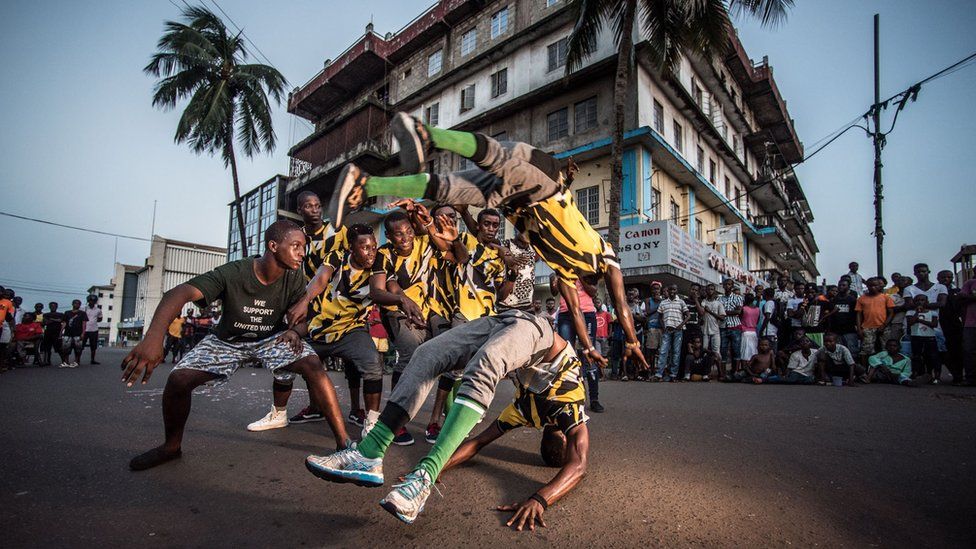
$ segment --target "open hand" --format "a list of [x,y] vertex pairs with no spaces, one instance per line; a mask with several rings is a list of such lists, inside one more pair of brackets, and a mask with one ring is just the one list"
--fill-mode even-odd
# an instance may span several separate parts
[[520,504],[503,505],[496,508],[497,511],[506,512],[514,512],[513,517],[505,524],[508,526],[514,526],[517,531],[522,531],[526,525],[529,530],[533,531],[536,523],[543,527],[547,527],[543,518],[544,510],[541,504],[533,499],[529,499]]
[[122,381],[130,388],[138,379],[141,373],[143,375],[141,383],[146,384],[150,378],[154,369],[163,359],[163,347],[161,343],[152,341],[147,339],[137,345],[123,360],[121,366],[123,370]]
[[452,242],[456,240],[459,234],[456,221],[449,216],[441,214],[434,219],[434,223],[429,232],[431,236],[448,242]]
[[304,347],[302,339],[297,332],[289,328],[280,335],[276,340],[276,344],[281,343],[286,343],[295,354],[300,354]]

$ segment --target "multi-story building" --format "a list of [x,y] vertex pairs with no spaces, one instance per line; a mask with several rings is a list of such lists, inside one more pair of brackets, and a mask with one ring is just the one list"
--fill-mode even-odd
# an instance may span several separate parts
[[[288,111],[315,124],[313,133],[291,148],[292,171],[283,191],[290,197],[307,189],[329,197],[343,163],[354,161],[370,173],[398,174],[394,143],[387,129],[391,113],[404,110],[440,127],[479,131],[501,140],[522,140],[563,158],[572,156],[582,169],[572,186],[578,205],[594,227],[604,230],[608,225],[609,157],[616,55],[609,32],[604,32],[582,67],[567,77],[565,73],[567,43],[574,22],[564,0],[444,0],[434,5],[397,32],[380,36],[369,24],[364,35],[289,96]],[[635,29],[636,67],[627,89],[620,248],[626,282],[640,284],[652,279],[687,283],[719,280],[727,275],[749,284],[775,271],[810,280],[817,276],[817,246],[809,226],[813,216],[791,165],[803,159],[803,148],[767,61],[752,62],[733,32],[727,54],[709,59],[690,54],[682,57],[675,73],[664,74],[652,61],[646,37]],[[471,168],[466,159],[444,152],[429,161],[431,172]],[[375,221],[389,200],[380,196],[373,205]]]
[[[245,231],[248,241],[248,255],[262,254],[264,247],[264,232],[272,223],[281,218],[300,219],[297,215],[290,213],[287,206],[287,196],[284,191],[290,177],[278,174],[241,196],[242,211],[245,222]],[[227,260],[232,261],[242,258],[239,229],[237,223],[236,201],[229,204],[230,213],[227,255]]]
[[[127,265],[116,262],[110,284],[90,287],[89,292],[99,296],[98,303],[103,312],[103,321],[106,325],[109,343],[118,343],[122,341],[139,341],[148,327],[164,293],[198,275],[214,269],[227,261],[227,250],[223,248],[169,239],[154,235],[149,255],[142,266]],[[196,305],[188,304],[186,308],[198,312]]]

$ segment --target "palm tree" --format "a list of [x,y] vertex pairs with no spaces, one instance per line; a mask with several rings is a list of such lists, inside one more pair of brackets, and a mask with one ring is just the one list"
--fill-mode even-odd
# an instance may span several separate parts
[[725,0],[573,0],[575,25],[569,40],[566,68],[567,75],[580,68],[590,52],[595,50],[598,36],[605,25],[609,25],[617,51],[617,63],[614,84],[614,111],[611,148],[609,200],[610,204],[608,242],[616,249],[619,243],[620,205],[623,174],[622,161],[625,105],[634,55],[633,30],[636,23],[646,36],[652,57],[664,73],[673,73],[683,51],[708,56],[724,53],[732,31],[729,12],[757,17],[764,26],[775,25],[785,20],[787,11],[795,0],[729,0],[727,7]]
[[236,34],[230,33],[222,20],[205,7],[187,7],[182,12],[183,22],[166,21],[164,33],[157,45],[157,50],[144,70],[149,75],[162,78],[156,83],[152,106],[166,110],[175,108],[178,101],[189,99],[177,126],[175,143],[188,143],[193,152],[213,154],[220,151],[225,167],[230,167],[243,257],[247,256],[248,246],[242,209],[235,151],[235,139],[239,139],[242,152],[249,158],[263,150],[270,153],[276,147],[268,94],[279,104],[288,82],[274,67],[261,64],[246,64],[248,53],[242,38],[243,31]]

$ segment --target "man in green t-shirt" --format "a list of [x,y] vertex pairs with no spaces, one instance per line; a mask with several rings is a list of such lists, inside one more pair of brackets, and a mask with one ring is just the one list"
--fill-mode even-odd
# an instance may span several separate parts
[[[223,314],[215,329],[182,358],[170,374],[163,395],[165,440],[163,444],[133,458],[129,463],[132,470],[147,469],[180,457],[183,431],[190,410],[192,390],[201,385],[224,383],[246,361],[257,361],[272,372],[276,380],[289,382],[298,374],[304,378],[315,401],[322,406],[337,442],[337,449],[345,449],[349,441],[342,418],[335,389],[312,348],[293,330],[287,329],[286,316],[289,307],[301,298],[304,292],[305,280],[301,270],[306,238],[301,229],[291,221],[281,220],[272,224],[265,232],[266,247],[263,255],[230,262],[174,288],[164,294],[143,341],[124,359],[122,381],[131,387],[142,374],[142,384],[147,383],[154,369],[163,360],[163,342],[168,326],[179,314],[186,303],[192,301],[202,308],[218,300],[222,302]],[[276,407],[284,407],[285,403],[274,402]]]

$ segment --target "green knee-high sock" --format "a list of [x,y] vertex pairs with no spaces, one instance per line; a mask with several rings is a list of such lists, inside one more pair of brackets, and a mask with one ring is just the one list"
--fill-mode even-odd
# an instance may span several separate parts
[[454,152],[466,158],[470,158],[475,154],[477,146],[474,134],[467,132],[443,129],[430,126],[425,126],[436,148],[449,151]]
[[421,460],[416,468],[427,470],[432,480],[436,480],[444,466],[462,442],[484,415],[485,411],[482,406],[460,395],[454,403],[437,438],[436,442],[428,455]]
[[371,459],[382,458],[394,438],[394,434],[391,428],[381,421],[378,421],[363,440],[356,447],[362,455]]
[[462,380],[456,380],[446,399],[444,403],[444,408],[443,408],[445,416],[449,413],[453,403],[456,399],[458,391],[460,387]]
[[429,180],[429,174],[422,173],[410,175],[385,177],[379,176],[370,176],[366,184],[366,192],[368,196],[393,196],[405,198],[424,198]]

